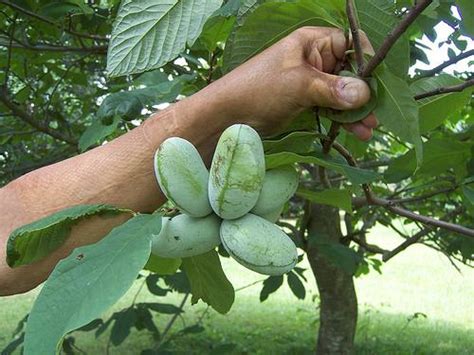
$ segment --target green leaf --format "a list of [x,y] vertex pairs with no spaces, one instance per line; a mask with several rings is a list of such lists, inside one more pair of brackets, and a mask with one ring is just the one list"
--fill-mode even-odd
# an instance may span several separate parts
[[225,42],[231,31],[236,20],[235,17],[214,16],[209,19],[206,23],[199,38],[209,52],[213,52],[217,47],[218,42]]
[[474,210],[474,188],[469,186],[463,186],[462,190],[463,194],[463,199],[465,202],[468,208],[469,208],[472,210]]
[[107,59],[107,69],[110,75],[115,76],[141,72],[160,67],[174,58],[185,49],[186,44],[192,45],[199,35],[207,19],[220,7],[222,0],[169,0],[165,1],[141,0],[132,1],[128,0],[122,3],[113,27]]
[[348,247],[338,243],[316,241],[316,246],[323,255],[333,264],[341,269],[348,274],[352,275],[356,272],[358,265],[362,260],[361,256],[356,253],[355,251]]
[[21,227],[13,231],[9,237],[7,244],[7,262],[10,267],[16,267],[34,262],[43,258],[62,245],[69,235],[73,226],[83,220],[93,216],[106,216],[115,215],[121,213],[132,213],[132,211],[102,204],[94,205],[80,205],[69,208],[63,210]]
[[308,189],[299,188],[296,193],[297,195],[310,201],[316,203],[329,205],[340,208],[349,212],[352,213],[352,203],[351,192],[346,189],[341,189],[333,188],[324,190],[319,192],[307,190]]
[[221,314],[227,313],[230,309],[234,301],[235,295],[234,288],[226,276],[222,268],[217,251],[211,250],[210,252],[200,255],[188,258],[184,258],[182,266],[189,280],[192,292],[192,304],[196,303],[201,299]]
[[260,302],[264,302],[268,298],[271,293],[273,293],[279,289],[283,283],[283,275],[279,275],[277,276],[271,276],[264,280],[263,283],[263,287],[261,291],[259,296]]
[[[419,106],[420,133],[425,133],[441,125],[443,121],[456,115],[468,104],[471,97],[472,89],[466,89],[461,92],[454,92],[428,97],[417,101]],[[427,78],[423,78],[413,83],[410,88],[415,95],[430,91],[440,87],[446,87],[463,83],[463,80],[457,78],[445,73],[439,75]]]
[[25,354],[54,354],[60,345],[60,341],[65,334],[90,322],[111,306],[130,288],[151,253],[151,239],[153,234],[158,234],[161,227],[161,217],[156,215],[138,215],[120,226],[115,228],[103,239],[97,243],[75,249],[68,257],[59,262],[41,290],[28,319],[24,348]]
[[474,37],[474,8],[471,0],[456,0],[456,4],[459,10],[462,17],[461,28],[463,33],[471,37]]
[[236,32],[230,47],[226,47],[225,49],[223,70],[227,72],[231,70],[242,63],[300,27],[307,26],[325,26],[342,28],[344,25],[343,20],[335,17],[321,6],[311,0],[302,0],[292,3],[269,2],[261,5],[247,17],[244,23]]
[[[439,175],[448,169],[456,167],[460,165],[464,165],[470,157],[470,144],[464,143],[451,139],[433,138],[423,144],[424,158],[423,163],[416,174],[423,174],[433,176]],[[397,182],[410,176],[414,173],[416,167],[415,154],[413,149],[392,161],[383,175],[386,182],[391,183]]]
[[151,293],[157,296],[166,296],[167,292],[173,291],[170,289],[165,289],[161,287],[158,283],[161,278],[160,275],[156,274],[151,274],[146,277],[146,284],[149,291]]
[[112,121],[109,125],[105,124],[99,119],[94,120],[92,124],[88,127],[80,137],[78,146],[81,152],[83,152],[92,146],[96,144],[106,138],[110,135],[115,132],[121,119],[117,116],[115,116]]
[[295,272],[291,272],[287,274],[287,281],[290,288],[293,294],[299,299],[303,299],[305,298],[306,292],[305,288],[303,284]]
[[265,156],[266,162],[266,168],[270,169],[285,165],[296,163],[312,163],[333,170],[346,176],[352,183],[357,184],[367,183],[378,180],[380,178],[380,174],[370,171],[350,166],[343,160],[333,157],[324,155],[320,152],[316,152],[308,154],[298,154],[290,152],[279,152],[281,153],[270,154]]
[[170,275],[174,274],[178,270],[181,265],[182,261],[180,258],[165,258],[152,254],[151,254],[146,265],[145,265],[144,269],[148,270],[159,275]]
[[[356,0],[356,6],[362,30],[366,33],[376,51],[379,48],[387,36],[397,24],[399,21],[392,8],[393,3],[385,0]],[[384,61],[394,74],[402,78],[406,78],[410,62],[410,47],[407,35],[402,35],[397,41],[387,55]]]
[[315,139],[319,137],[323,137],[323,135],[320,135],[314,132],[299,132],[293,132],[287,135],[282,138],[275,140],[264,140],[263,143],[265,154],[273,154],[283,152],[304,153],[308,153],[315,150]]
[[414,144],[417,160],[417,166],[421,165],[423,158],[422,142],[420,135],[418,116],[418,106],[407,83],[390,72],[388,69],[381,66],[376,69],[374,73],[378,83],[378,97],[377,106],[374,112],[381,123],[390,131],[397,135],[404,140]]

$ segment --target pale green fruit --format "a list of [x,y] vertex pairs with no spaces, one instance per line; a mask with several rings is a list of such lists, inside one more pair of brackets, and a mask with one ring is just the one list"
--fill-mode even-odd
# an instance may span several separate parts
[[215,214],[202,218],[196,218],[183,214],[172,218],[168,217],[163,217],[162,228],[158,235],[153,236],[152,245],[152,254],[166,258],[183,258],[203,254],[213,249],[220,244],[219,234],[221,221]]
[[182,212],[194,217],[203,217],[209,215],[212,211],[208,197],[208,187],[209,173],[204,164],[200,155],[194,146],[186,140],[178,137],[171,137],[164,141],[156,152],[154,162],[155,174],[161,189],[168,199]]
[[241,124],[229,126],[222,134],[218,142],[211,165],[209,183],[209,201],[215,213],[224,219],[234,219],[243,216],[253,208],[258,198],[262,186],[265,173],[265,164],[263,146],[260,138],[257,132],[249,126]]
[[298,258],[297,250],[295,245],[291,239],[277,226],[261,217],[249,213],[239,219],[222,221],[220,232],[221,240],[228,253],[238,262],[249,269],[262,274],[269,275],[280,275],[288,272],[296,265]]
[[267,171],[263,182],[263,186],[256,204],[251,211],[253,213],[262,216],[269,214],[277,210],[294,195],[298,186],[299,177],[297,172],[293,166],[285,166]]
[[259,216],[273,223],[277,222],[284,208],[284,205],[281,206],[273,211],[271,211],[265,214]]

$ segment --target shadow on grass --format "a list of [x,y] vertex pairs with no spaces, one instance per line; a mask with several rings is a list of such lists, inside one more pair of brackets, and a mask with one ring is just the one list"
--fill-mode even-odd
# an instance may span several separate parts
[[[181,334],[180,330],[194,324],[202,316],[205,306],[186,312],[186,318],[176,322],[170,335],[170,341],[155,354],[314,354],[315,334],[318,324],[315,309],[282,307],[278,312],[272,307],[273,312],[257,309],[252,313],[244,312],[231,312],[227,317],[208,311],[202,320],[203,330],[193,334]],[[410,315],[385,313],[370,308],[361,311],[356,340],[356,354],[474,354],[474,329],[465,329],[459,325],[432,319],[421,313]],[[107,346],[110,331],[106,332],[96,339],[92,333],[77,332],[73,334],[76,348],[74,353],[99,354],[140,354],[143,350],[153,348],[157,341],[153,339],[149,333],[137,332],[134,328],[129,336],[119,347]],[[169,318],[156,316],[155,321],[159,329],[163,329]]]

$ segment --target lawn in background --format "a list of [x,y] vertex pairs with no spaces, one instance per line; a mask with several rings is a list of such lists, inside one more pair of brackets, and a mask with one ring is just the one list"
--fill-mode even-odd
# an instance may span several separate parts
[[[373,272],[356,280],[359,303],[359,317],[356,348],[358,354],[474,354],[474,269],[458,264],[461,272],[456,271],[447,259],[441,254],[421,245],[415,245],[382,266],[383,275]],[[235,305],[227,316],[221,316],[201,303],[195,306],[186,305],[183,318],[178,319],[168,334],[173,338],[168,349],[176,353],[222,353],[289,354],[311,353],[315,344],[315,332],[318,324],[317,311],[317,292],[309,269],[306,300],[297,300],[286,285],[261,304],[258,297],[262,284],[253,285],[237,292]],[[38,291],[33,291],[24,295],[0,298],[0,349],[7,344],[17,323],[29,310]],[[133,330],[131,336],[119,347],[109,347],[109,354],[137,354],[155,344],[150,336]],[[244,269],[231,260],[225,259],[223,263],[226,272],[237,289],[266,277]],[[90,333],[75,333],[76,345],[89,354],[106,354],[108,332],[96,340]],[[368,237],[388,249],[398,244],[400,240],[388,229],[378,228]],[[109,313],[122,309],[130,304],[139,287],[139,280]],[[205,331],[196,334],[176,335],[181,328],[195,324],[201,316]],[[170,295],[158,301],[176,304],[180,302],[182,295]],[[170,316],[157,316],[156,322],[159,329],[164,330]],[[138,295],[138,302],[153,301],[154,297],[145,290]]]

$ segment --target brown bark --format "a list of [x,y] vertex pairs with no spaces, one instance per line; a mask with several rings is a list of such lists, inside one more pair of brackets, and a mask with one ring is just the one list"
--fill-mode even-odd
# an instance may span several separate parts
[[320,296],[320,325],[317,340],[316,354],[354,354],[354,341],[357,319],[357,299],[352,275],[348,274],[331,262],[318,250],[317,239],[322,238],[329,242],[339,243],[342,236],[340,228],[340,219],[338,210],[332,207],[314,204],[311,210],[311,216],[308,227],[309,240],[307,254],[313,272],[315,276]]

